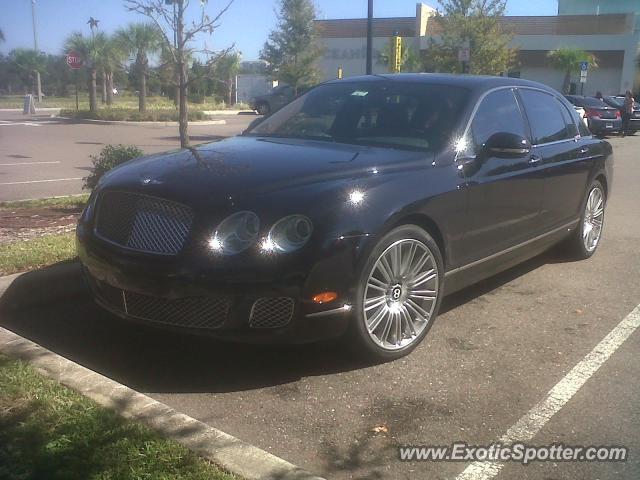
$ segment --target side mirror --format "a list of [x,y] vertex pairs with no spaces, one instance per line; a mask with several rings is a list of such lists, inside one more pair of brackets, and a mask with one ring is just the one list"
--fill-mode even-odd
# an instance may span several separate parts
[[504,132],[500,132],[492,135],[487,141],[484,146],[484,150],[488,156],[503,158],[518,158],[526,155],[530,153],[531,147],[530,141],[520,135]]

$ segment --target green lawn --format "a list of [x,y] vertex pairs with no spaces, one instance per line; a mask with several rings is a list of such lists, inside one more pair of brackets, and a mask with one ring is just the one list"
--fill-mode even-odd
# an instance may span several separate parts
[[83,194],[79,195],[75,195],[45,198],[41,199],[0,202],[0,210],[5,209],[40,208],[67,208],[71,209],[76,208],[83,208],[88,199],[89,194]]
[[151,479],[232,480],[236,477],[224,473],[192,452],[175,442],[164,439],[152,430],[138,423],[123,419],[114,412],[53,381],[40,376],[29,365],[0,355],[0,479],[94,480],[125,479]]
[[[42,104],[36,103],[36,108],[52,108],[75,109],[75,95],[65,97],[44,97]],[[114,96],[113,101],[113,108],[120,109],[138,109],[138,100],[137,96],[126,94]],[[147,97],[147,107],[151,109],[171,109],[175,110],[175,106],[172,100],[168,97],[156,96]],[[227,108],[225,105],[214,101],[213,97],[206,97],[204,103],[189,103],[190,110],[222,110]],[[23,108],[23,96],[19,95],[0,95],[0,108]],[[79,110],[89,110],[89,102],[87,93],[83,93],[79,95]],[[240,104],[229,107],[232,109],[248,109],[247,105]],[[101,104],[99,92],[98,103],[98,107],[103,109],[106,105]]]
[[18,241],[5,244],[0,244],[0,276],[6,275],[38,268],[74,258],[76,256],[74,232],[58,235],[48,235],[24,241]]

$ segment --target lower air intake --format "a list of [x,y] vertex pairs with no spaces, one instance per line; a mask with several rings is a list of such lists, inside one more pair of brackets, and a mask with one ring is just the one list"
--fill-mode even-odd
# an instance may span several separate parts
[[285,327],[291,320],[294,309],[294,302],[292,298],[286,297],[261,297],[252,306],[249,322],[250,328],[259,328],[263,329]]

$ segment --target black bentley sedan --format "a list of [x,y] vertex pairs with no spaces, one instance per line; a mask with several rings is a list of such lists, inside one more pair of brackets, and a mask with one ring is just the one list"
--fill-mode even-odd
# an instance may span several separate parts
[[78,251],[97,302],[117,315],[135,321],[245,342],[306,342],[345,335],[348,342],[377,359],[392,359],[407,354],[421,342],[433,323],[443,296],[521,262],[562,241],[575,258],[589,258],[601,240],[605,207],[612,183],[612,148],[607,142],[593,138],[564,97],[539,83],[508,78],[415,74],[368,76],[332,81],[314,88],[237,137],[182,150],[138,158],[106,174],[93,193],[77,227]]

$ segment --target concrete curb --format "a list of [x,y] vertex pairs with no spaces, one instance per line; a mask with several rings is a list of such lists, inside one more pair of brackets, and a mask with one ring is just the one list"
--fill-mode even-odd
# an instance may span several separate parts
[[52,352],[0,326],[0,351],[7,355],[29,362],[42,374],[75,390],[104,406],[114,410],[123,416],[144,423],[168,438],[174,440],[230,472],[249,480],[324,480],[284,460],[177,411],[166,405]]
[[30,307],[77,296],[88,292],[82,273],[80,263],[76,261],[70,261],[61,263],[41,269],[0,277],[0,306],[5,305],[11,308],[21,308]]
[[218,115],[257,115],[254,110],[203,110],[203,114],[213,116]]
[[[178,122],[171,121],[167,122],[157,121],[114,121],[90,119],[81,119],[59,116],[56,118],[82,123],[91,123],[103,125],[145,125],[168,126],[179,126]],[[226,120],[221,119],[221,120],[190,121],[189,122],[190,125],[202,126],[213,125],[226,125]]]

